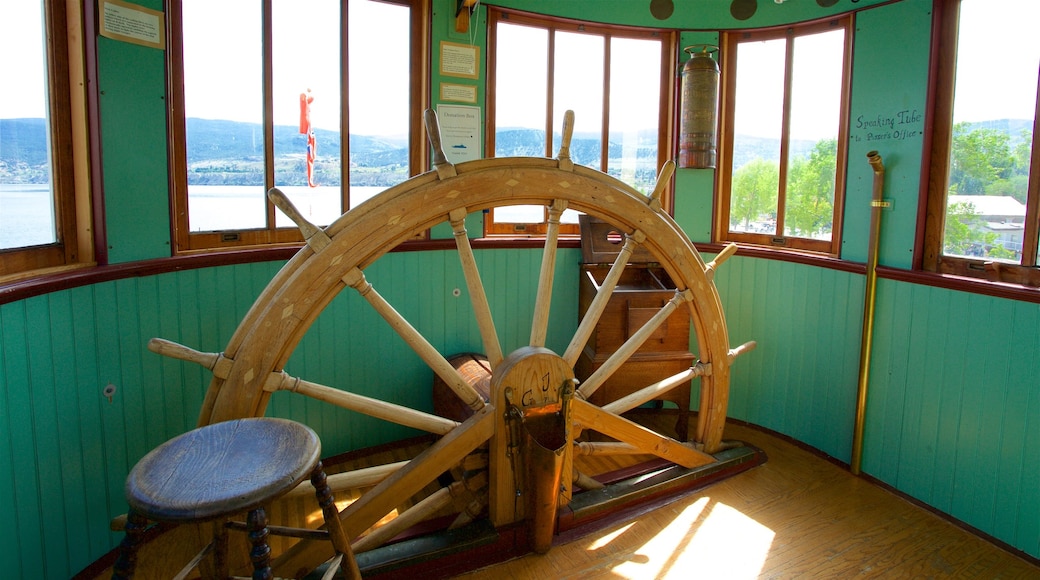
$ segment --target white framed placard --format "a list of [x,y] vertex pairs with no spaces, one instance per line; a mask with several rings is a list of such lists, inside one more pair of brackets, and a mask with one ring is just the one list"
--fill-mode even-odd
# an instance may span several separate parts
[[101,0],[99,8],[99,35],[116,40],[165,50],[165,34],[164,13],[119,0]]
[[440,104],[437,108],[442,147],[447,160],[453,164],[482,158],[481,140],[481,107],[462,105],[452,105]]

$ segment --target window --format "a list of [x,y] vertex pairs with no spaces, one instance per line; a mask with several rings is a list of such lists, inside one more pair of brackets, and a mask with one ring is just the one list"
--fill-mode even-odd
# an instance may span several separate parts
[[[1032,146],[1036,119],[1040,51],[1031,22],[1040,15],[1040,6],[1027,0],[951,0],[941,4],[935,116],[923,265],[926,270],[1036,286],[1040,285],[1040,273],[1037,269],[1038,221],[1040,202],[1037,149]],[[986,58],[985,53],[1001,55],[998,59]]]
[[[559,20],[549,20],[491,9],[489,24],[489,117],[488,152],[494,156],[525,156],[554,157],[559,151],[564,112],[575,111],[575,124],[570,150],[573,162],[609,173],[648,195],[653,190],[659,169],[669,155],[671,128],[670,89],[674,71],[674,39],[670,34],[655,30],[618,28]],[[540,206],[494,207],[485,225],[486,235],[528,236],[545,234],[547,208]],[[577,233],[577,212],[567,209],[561,218],[561,233]]]
[[423,170],[422,142],[415,137],[425,98],[419,90],[425,69],[413,66],[412,51],[425,46],[425,23],[420,1],[316,0],[303,3],[290,0],[227,0],[215,3],[202,0],[181,0],[171,11],[180,31],[172,35],[171,71],[182,83],[172,83],[174,110],[183,111],[183,118],[172,119],[173,192],[177,246],[180,251],[222,247],[299,241],[300,235],[290,219],[266,199],[267,190],[277,185],[308,221],[320,226],[328,225],[348,209]]
[[[75,104],[82,108],[84,96],[71,91],[70,75],[83,76],[82,46],[68,43],[69,38],[80,39],[82,30],[78,16],[66,19],[66,2],[5,2],[0,5],[0,76],[8,88],[0,102],[0,260],[0,277],[28,271],[68,265],[92,258],[88,236],[78,234],[73,129]],[[84,162],[79,164],[85,169],[85,138],[79,137],[75,144]],[[75,121],[82,124],[85,118],[81,113]]]
[[723,52],[722,127],[718,184],[720,201],[715,234],[720,241],[733,241],[819,252],[834,255],[839,251],[841,206],[843,202],[850,42],[850,20],[846,19],[776,30],[727,33]]

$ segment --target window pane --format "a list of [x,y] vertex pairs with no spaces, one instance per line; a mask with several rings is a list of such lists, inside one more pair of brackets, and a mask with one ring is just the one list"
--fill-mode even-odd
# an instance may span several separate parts
[[574,163],[600,170],[606,169],[601,164],[605,46],[605,36],[557,32],[555,38],[553,89],[553,122],[554,140],[550,154],[554,155],[558,152],[560,136],[558,132],[562,127],[564,114],[568,109],[575,112],[575,124],[570,153]]
[[784,235],[825,240],[831,240],[836,171],[837,143],[840,113],[844,43],[844,30],[837,30],[794,38],[790,122],[790,135],[787,179],[785,191]]
[[657,177],[660,95],[661,45],[658,41],[637,39],[611,38],[609,140],[607,173],[634,187],[645,194],[652,193]]
[[546,156],[546,138],[545,131],[547,83],[548,30],[502,23],[498,23],[496,31],[497,52],[496,59],[495,156]]
[[409,176],[408,148],[410,87],[408,72],[410,68],[410,9],[405,6],[367,0],[350,0],[348,8],[349,70],[350,192],[350,201],[352,208],[389,187],[405,181]]
[[729,229],[733,232],[757,232],[775,234],[779,178],[780,143],[782,134],[786,39],[742,43],[737,46],[737,68],[735,97],[733,157]]
[[[272,4],[274,147],[274,181],[308,221],[320,226],[328,225],[342,213],[340,183],[340,13],[338,0],[313,0],[303,3],[290,0],[277,0]],[[276,211],[276,227],[293,227],[293,221],[280,211]]]
[[226,0],[219,2],[200,0],[185,0],[182,5],[185,109],[189,221],[190,231],[261,228],[266,226],[264,179],[264,162],[261,10],[253,0]]
[[0,100],[0,218],[0,249],[5,249],[57,243],[50,155],[50,128],[48,114],[48,94],[43,9],[42,2],[5,2],[0,5],[0,76],[6,87]]
[[1026,0],[962,0],[959,29],[950,169],[943,253],[947,255],[976,257],[1017,263],[1021,261],[1032,133],[1037,93],[1040,46],[1035,40],[1035,19],[1040,17],[1040,4]]
[[494,208],[494,220],[499,223],[540,223],[545,221],[545,207],[537,205],[517,205],[515,206],[506,206]]
[[[547,86],[548,30],[503,23],[498,23],[496,30],[496,62],[495,157],[520,156],[545,157],[547,144],[545,125],[547,110],[546,100]],[[494,209],[492,216],[496,223],[538,223],[544,221],[544,208],[540,206],[513,206]]]

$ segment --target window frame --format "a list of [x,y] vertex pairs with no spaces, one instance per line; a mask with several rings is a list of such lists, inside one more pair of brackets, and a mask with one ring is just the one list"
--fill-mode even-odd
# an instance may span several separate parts
[[[836,257],[840,254],[847,180],[848,134],[852,67],[853,15],[847,14],[840,17],[774,28],[725,31],[721,42],[720,66],[721,72],[718,158],[715,195],[716,205],[713,238],[718,243],[738,243],[764,247],[816,253]],[[785,199],[786,178],[789,167],[789,151],[793,52],[794,38],[833,30],[840,27],[845,29],[842,77],[840,90],[841,100],[839,112],[833,214],[830,240],[819,240],[784,235],[778,218],[777,233],[731,232],[729,226],[733,174],[734,140],[734,117],[736,105],[736,89],[737,45],[743,42],[788,38],[785,60],[783,116],[782,124],[777,212],[782,212]]]
[[[604,64],[602,125],[600,170],[606,172],[609,152],[606,144],[609,140],[610,94],[610,62],[609,39],[613,37],[644,39],[651,38],[661,41],[661,64],[658,127],[657,173],[675,151],[674,128],[675,124],[676,58],[679,34],[673,30],[594,23],[489,6],[487,22],[487,91],[485,134],[485,155],[490,158],[495,156],[497,68],[496,63],[497,47],[496,30],[500,21],[547,30],[549,34],[547,62],[546,118],[545,122],[546,142],[545,157],[554,157],[560,145],[553,142],[553,132],[562,129],[554,126],[554,98],[553,37],[557,31],[602,35],[608,40]],[[520,224],[494,222],[494,208],[488,212],[484,221],[484,236],[490,238],[527,238],[544,236],[547,230],[548,208],[543,208],[543,222]],[[674,185],[670,184],[661,199],[665,212],[672,212]],[[577,223],[560,225],[560,236],[580,236]]]
[[81,193],[77,193],[77,175],[87,173],[87,153],[84,106],[86,97],[82,90],[74,92],[73,87],[84,86],[85,73],[82,17],[74,8],[70,13],[64,0],[45,0],[43,4],[48,92],[48,123],[51,159],[51,181],[55,218],[56,241],[49,244],[0,250],[0,279],[18,278],[52,269],[58,269],[93,259],[91,238],[79,230],[89,227],[89,187],[84,185]]
[[[232,229],[220,231],[192,232],[189,226],[186,141],[186,120],[184,110],[182,0],[169,0],[168,9],[167,91],[172,113],[168,115],[170,183],[171,233],[174,254],[239,249],[246,247],[297,245],[304,240],[296,227],[276,227],[276,207],[266,199],[266,227],[254,229]],[[410,175],[416,175],[428,170],[429,164],[422,113],[429,105],[429,66],[430,8],[424,0],[375,0],[410,8],[411,34],[409,85],[409,158]],[[274,187],[273,108],[272,0],[262,0],[263,50],[264,134],[264,191]],[[341,208],[350,208],[349,163],[348,40],[348,0],[341,0],[340,21],[340,108]]]
[[[1040,232],[1040,148],[1034,138],[1030,160],[1022,260],[1018,265],[985,259],[942,255],[949,182],[950,159],[954,129],[953,112],[960,10],[960,0],[935,0],[932,20],[936,33],[932,52],[935,81],[933,85],[933,120],[927,182],[922,184],[926,201],[923,234],[918,241],[918,263],[915,267],[924,271],[1034,287],[1040,286],[1040,265],[1038,261],[1038,236]],[[1040,127],[1040,87],[1038,87],[1033,126],[1033,136]]]

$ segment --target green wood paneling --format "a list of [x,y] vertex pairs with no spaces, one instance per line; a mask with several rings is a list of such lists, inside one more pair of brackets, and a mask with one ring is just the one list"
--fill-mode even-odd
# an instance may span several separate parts
[[[210,375],[194,365],[164,359],[145,350],[148,338],[162,336],[205,351],[221,351],[241,316],[281,264],[252,264],[135,278],[56,293],[0,306],[1,422],[9,436],[0,450],[0,510],[18,539],[4,546],[3,560],[14,577],[67,577],[115,545],[120,536],[107,530],[108,519],[124,510],[121,485],[130,466],[151,447],[193,425]],[[1040,395],[1034,371],[1039,361],[1040,310],[1034,305],[881,280],[864,459],[866,472],[1028,553],[1038,554],[1040,464],[1032,451],[1040,442]],[[716,278],[727,314],[732,346],[754,339],[760,346],[734,364],[730,415],[789,435],[846,462],[849,458],[857,372],[863,277],[814,267],[738,256],[725,263]],[[286,367],[289,373],[322,383],[428,410],[432,373],[354,290],[337,296],[308,332]],[[482,349],[455,251],[388,254],[365,272],[374,285],[431,343],[447,352]],[[478,262],[505,351],[527,343],[541,250],[477,251]],[[274,394],[268,413],[303,420],[319,431],[328,455],[414,433],[287,393]],[[559,252],[548,346],[561,351],[577,325],[577,274],[580,255],[577,249]],[[119,388],[110,404],[100,393],[109,381]]]
[[736,257],[726,262],[717,272],[716,280],[726,313],[732,347],[754,339],[758,344],[756,350],[737,359],[733,366],[729,415],[784,433],[809,444],[843,461],[849,461],[857,379],[863,277],[784,262]]
[[1035,484],[1040,465],[1035,448],[1040,426],[1036,417],[1040,392],[1035,370],[1040,362],[1040,309],[1038,305],[882,280],[879,289],[878,316],[867,415],[863,471],[1027,553],[1038,555],[1037,519],[1040,514],[1040,489]]

